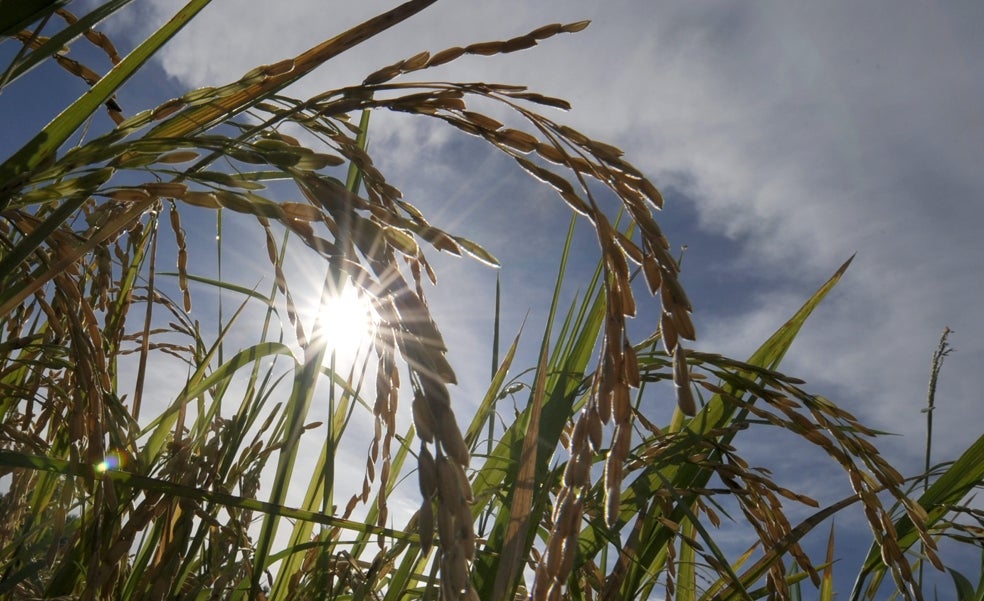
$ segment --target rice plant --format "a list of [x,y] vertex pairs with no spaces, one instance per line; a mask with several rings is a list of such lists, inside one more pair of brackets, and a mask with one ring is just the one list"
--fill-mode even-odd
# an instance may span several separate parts
[[[881,458],[871,440],[876,432],[778,367],[804,322],[849,266],[845,264],[750,357],[739,360],[685,347],[696,336],[679,268],[656,218],[664,200],[656,187],[617,150],[544,115],[569,103],[512,84],[408,81],[463,56],[529,51],[553,37],[582,30],[588,23],[548,24],[508,39],[420,52],[366,74],[364,80],[302,100],[285,95],[286,86],[435,2],[411,0],[285,61],[257,67],[225,86],[201,88],[131,115],[114,96],[209,1],[192,0],[165,25],[124,54],[97,27],[130,2],[113,0],[76,16],[59,1],[0,2],[2,44],[16,49],[0,78],[0,91],[24,84],[31,69],[51,62],[89,88],[0,165],[0,506],[0,597],[12,599],[682,599],[792,598],[807,579],[826,598],[832,598],[834,538],[821,558],[804,551],[803,538],[847,507],[861,507],[873,534],[872,549],[857,576],[854,598],[871,598],[888,588],[907,600],[924,598],[914,566],[944,568],[936,543],[944,535],[980,547],[982,514],[964,500],[984,482],[984,436],[953,462],[927,470],[922,490]],[[491,382],[474,415],[458,412],[452,389],[458,378],[423,290],[438,280],[424,249],[498,263],[481,245],[432,224],[377,167],[367,146],[372,112],[391,111],[428,117],[486,142],[556,193],[577,221],[591,224],[601,252],[594,273],[571,273],[567,265],[571,236],[559,259],[546,328],[532,335],[540,348],[534,366],[515,365],[520,335],[496,358]],[[741,440],[781,430],[822,451],[854,489],[851,497],[826,505],[785,487],[741,455]],[[323,317],[306,320],[295,269],[298,255],[319,268],[322,304],[353,288],[368,304],[373,338],[342,368]],[[234,225],[252,233],[272,283],[265,288],[229,276],[227,231]],[[659,303],[659,327],[632,340],[626,322],[640,303]],[[722,517],[746,524],[751,543],[737,554],[719,542]],[[76,45],[90,45],[113,65],[102,75],[73,56]],[[361,485],[341,481],[343,455],[366,454]],[[511,128],[476,109],[491,104],[510,110],[524,125]],[[215,224],[216,240],[203,244],[187,232],[204,218]],[[561,300],[560,287],[573,277],[583,293],[568,305]],[[408,518],[392,509],[396,497],[416,503]],[[674,409],[667,424],[649,410],[655,402]],[[789,518],[791,506],[813,508],[805,521]],[[618,200],[618,216],[602,210],[602,196]],[[202,269],[204,251],[220,266],[215,274]],[[401,428],[400,405],[412,412],[412,425]],[[164,373],[174,392],[156,387]]]

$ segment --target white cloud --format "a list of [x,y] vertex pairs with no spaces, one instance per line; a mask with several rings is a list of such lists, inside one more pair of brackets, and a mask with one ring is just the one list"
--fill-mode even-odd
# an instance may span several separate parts
[[[975,3],[932,8],[913,2],[858,6],[842,3],[815,5],[704,3],[697,5],[631,2],[490,3],[473,1],[437,4],[328,65],[295,90],[300,95],[354,82],[379,66],[426,49],[516,35],[548,22],[592,18],[594,25],[581,34],[548,40],[535,50],[490,59],[469,57],[432,75],[535,84],[537,90],[570,98],[576,107],[567,120],[592,135],[620,144],[659,180],[684,173],[703,228],[739,240],[743,252],[727,259],[738,282],[744,269],[764,273],[785,292],[802,298],[852,252],[859,255],[841,288],[838,309],[818,315],[817,331],[807,328],[794,356],[808,375],[837,381],[847,392],[866,395],[865,410],[900,430],[910,430],[897,411],[882,412],[891,397],[921,398],[928,356],[943,325],[953,326],[959,352],[950,358],[952,381],[982,359],[982,326],[972,310],[984,288],[980,240],[984,116],[977,101],[984,93],[984,83],[974,63],[983,46],[974,24],[984,18]],[[289,10],[251,1],[214,3],[166,49],[162,63],[168,74],[191,86],[221,83],[256,65],[287,57],[388,7],[390,2],[369,2],[328,11],[321,2],[294,2]],[[401,173],[423,148],[441,149],[452,139],[412,120],[380,117],[378,146],[394,149],[382,159]],[[751,345],[779,322],[771,289],[755,312],[738,316],[741,328],[770,323],[747,335]],[[959,412],[981,412],[968,388],[949,383]],[[181,3],[163,0],[144,6],[159,21]]]
[[[956,352],[946,361],[937,400],[938,457],[951,456],[980,435],[984,411],[973,376],[984,361],[984,323],[977,308],[984,293],[984,203],[984,80],[978,64],[984,50],[984,10],[980,3],[830,2],[809,4],[708,2],[477,2],[443,2],[320,70],[296,91],[300,95],[358,81],[376,68],[425,49],[518,35],[546,22],[594,19],[585,33],[545,41],[539,49],[491,59],[468,58],[425,77],[530,83],[539,91],[573,100],[576,110],[561,119],[628,150],[629,158],[693,201],[701,230],[735,240],[740,252],[721,256],[710,266],[689,261],[685,269],[714,271],[742,300],[737,311],[699,316],[704,348],[723,348],[739,356],[748,355],[849,255],[859,253],[843,282],[806,327],[784,367],[884,429],[909,435],[891,444],[893,457],[918,467],[929,358],[944,325],[953,327]],[[287,57],[393,4],[369,1],[326,10],[323,2],[297,1],[285,7],[256,1],[217,2],[162,55],[167,73],[188,85],[214,85],[231,79],[255,65]],[[410,161],[425,152],[436,158],[458,138],[381,116],[374,148],[412,190]],[[522,245],[550,244],[525,234],[548,218],[538,212],[515,229],[473,237],[510,256],[520,256]],[[467,206],[445,204],[444,217],[468,225]],[[461,321],[460,344],[465,348],[480,338]],[[472,303],[484,296],[466,286],[451,292]],[[162,14],[176,10],[178,2],[147,3]],[[521,209],[505,199],[501,211],[508,216]],[[692,234],[667,231],[674,245]],[[428,176],[444,174],[440,165],[427,164]]]
[[[695,30],[688,38],[685,18],[667,25],[681,27],[652,52],[654,80],[673,90],[672,102],[661,102],[648,116],[654,133],[664,133],[662,146],[653,148],[652,165],[690,172],[695,182],[693,192],[704,226],[740,239],[745,253],[737,266],[767,271],[788,281],[802,299],[849,254],[860,253],[832,303],[822,309],[797,345],[791,369],[827,385],[836,383],[863,411],[889,429],[914,435],[919,429],[918,404],[924,400],[929,356],[944,324],[958,330],[953,342],[963,350],[951,357],[943,378],[957,379],[981,359],[981,322],[972,308],[982,289],[979,199],[984,186],[980,173],[982,120],[975,103],[984,83],[966,59],[982,46],[960,21],[962,15],[893,4],[896,10],[826,12],[804,15],[789,7],[748,15],[725,15],[727,34],[705,16],[690,23]],[[950,453],[979,433],[979,426],[961,426],[961,416],[982,414],[977,397],[953,384],[949,427],[958,432]],[[771,290],[758,311],[738,317],[741,327],[764,323],[751,341],[759,341],[786,316],[776,315]],[[656,58],[677,51],[693,55],[662,68]],[[729,336],[733,323],[719,331]]]

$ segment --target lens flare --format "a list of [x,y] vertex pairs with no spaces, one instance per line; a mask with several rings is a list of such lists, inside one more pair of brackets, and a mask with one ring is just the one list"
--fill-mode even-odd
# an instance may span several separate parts
[[96,472],[100,473],[104,473],[108,471],[114,471],[120,469],[123,463],[122,455],[116,452],[112,452],[107,454],[105,458],[99,463],[95,467]]

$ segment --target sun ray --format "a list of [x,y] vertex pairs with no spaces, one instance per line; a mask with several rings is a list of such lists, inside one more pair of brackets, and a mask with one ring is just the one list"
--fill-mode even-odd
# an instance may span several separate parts
[[361,352],[370,347],[376,330],[378,318],[368,298],[353,285],[346,283],[337,290],[328,292],[321,300],[318,315],[319,326],[318,335],[324,342],[329,357],[333,352],[339,361],[353,360]]

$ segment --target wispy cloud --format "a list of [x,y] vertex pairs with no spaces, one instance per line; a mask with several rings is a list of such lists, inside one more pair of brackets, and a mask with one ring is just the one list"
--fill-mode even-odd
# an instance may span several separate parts
[[[701,229],[738,242],[739,253],[718,258],[729,267],[715,270],[739,286],[750,278],[757,286],[737,289],[762,304],[725,320],[703,315],[707,341],[732,339],[737,328],[749,348],[779,322],[777,298],[805,295],[853,252],[859,255],[831,306],[822,310],[798,344],[792,365],[824,384],[831,383],[889,429],[913,434],[912,420],[893,407],[921,402],[929,353],[943,325],[954,327],[956,347],[942,389],[953,412],[940,411],[944,425],[971,436],[960,414],[982,414],[977,398],[957,374],[966,373],[984,357],[982,324],[974,308],[984,289],[983,244],[978,237],[982,222],[984,111],[980,106],[984,83],[976,64],[984,45],[978,33],[984,14],[972,1],[934,8],[917,2],[813,5],[708,3],[688,5],[623,1],[603,5],[587,2],[509,3],[462,2],[438,4],[318,72],[295,91],[300,95],[356,82],[377,67],[420,51],[483,39],[504,39],[550,21],[594,20],[584,33],[547,41],[539,49],[491,59],[467,58],[433,76],[536,84],[537,90],[570,98],[576,105],[566,121],[623,147],[660,182],[675,185],[693,202]],[[370,2],[330,11],[320,2],[293,2],[288,9],[246,0],[233,7],[217,2],[161,55],[165,72],[189,86],[225,82],[255,65],[289,56],[389,6],[387,2]],[[381,159],[399,172],[410,172],[407,160],[424,150],[445,151],[457,139],[412,120],[381,117]],[[149,25],[175,11],[180,2],[162,0],[143,4],[140,21]],[[669,231],[673,242],[689,234]],[[441,170],[439,159],[425,169]],[[468,196],[457,205],[466,212]]]
[[[675,192],[664,216],[670,221],[692,214],[697,230],[666,231],[672,242],[693,244],[685,269],[699,286],[690,293],[708,312],[697,316],[703,347],[746,356],[849,256],[858,254],[846,277],[805,329],[784,367],[883,429],[909,435],[890,445],[894,457],[918,468],[929,358],[943,326],[953,327],[956,352],[948,359],[938,394],[939,457],[952,455],[980,434],[984,409],[973,376],[984,362],[984,322],[977,307],[984,292],[984,107],[984,82],[979,63],[984,53],[984,5],[971,1],[936,4],[879,1],[866,3],[598,2],[553,0],[537,2],[443,2],[318,72],[296,90],[298,96],[356,82],[376,68],[415,53],[483,39],[504,39],[552,21],[594,20],[584,33],[546,41],[539,49],[491,59],[468,58],[424,77],[513,82],[573,100],[576,110],[560,119],[621,147],[662,186]],[[373,148],[409,196],[453,199],[433,203],[448,226],[480,222],[491,227],[475,236],[518,269],[550,241],[537,236],[556,215],[540,203],[502,193],[525,175],[465,153],[459,137],[436,133],[418,120],[381,116]],[[306,0],[280,5],[246,0],[216,3],[161,55],[165,72],[186,85],[211,85],[232,79],[253,66],[286,57],[393,5],[389,2],[350,3],[327,11],[323,2]],[[412,177],[415,171],[439,181],[444,164],[475,159],[474,178],[444,183],[439,195]],[[436,306],[447,311],[488,296],[458,282]],[[177,10],[178,2],[162,0],[142,4],[148,22]],[[463,322],[452,335],[465,347],[479,337]],[[565,227],[553,221],[553,231],[562,236]],[[702,289],[716,296],[703,303]]]

